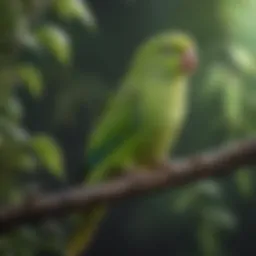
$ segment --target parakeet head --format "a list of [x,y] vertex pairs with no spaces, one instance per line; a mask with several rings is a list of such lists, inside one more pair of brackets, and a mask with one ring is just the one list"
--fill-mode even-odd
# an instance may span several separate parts
[[178,75],[189,75],[194,72],[198,64],[197,52],[196,45],[193,39],[188,35],[184,33],[180,32],[165,32],[145,41],[138,49],[138,50],[135,54],[133,61],[133,67],[137,69],[138,73],[146,75],[161,76],[168,78],[170,76],[172,77]]

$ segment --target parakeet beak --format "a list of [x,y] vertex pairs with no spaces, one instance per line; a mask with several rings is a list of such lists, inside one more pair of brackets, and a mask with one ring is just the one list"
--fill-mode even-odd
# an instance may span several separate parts
[[196,69],[198,65],[198,59],[197,54],[195,50],[196,49],[190,48],[184,52],[181,59],[181,68],[184,72],[193,73]]

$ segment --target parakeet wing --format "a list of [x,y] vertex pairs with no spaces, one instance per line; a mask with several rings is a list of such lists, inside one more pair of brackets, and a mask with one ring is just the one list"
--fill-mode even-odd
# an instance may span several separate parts
[[99,120],[98,126],[96,128],[93,132],[87,150],[88,161],[91,172],[89,176],[89,183],[93,180],[97,181],[106,177],[105,172],[107,172],[109,167],[114,167],[114,165],[125,164],[124,162],[127,161],[129,146],[133,143],[133,139],[140,125],[140,110],[137,91],[132,88],[122,87],[116,96],[110,100],[105,112],[102,115],[103,118]]

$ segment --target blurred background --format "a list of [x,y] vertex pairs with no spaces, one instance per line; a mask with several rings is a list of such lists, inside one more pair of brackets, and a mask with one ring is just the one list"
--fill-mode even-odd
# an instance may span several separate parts
[[[13,204],[43,193],[61,190],[80,183],[86,173],[84,148],[96,118],[100,115],[108,98],[118,88],[120,79],[124,75],[132,53],[142,40],[168,29],[180,29],[192,34],[198,42],[200,53],[200,68],[192,80],[190,99],[190,111],[185,129],[172,157],[186,156],[213,148],[238,138],[247,138],[256,130],[256,89],[255,85],[256,79],[256,2],[251,0],[97,0],[0,0],[0,205]],[[104,254],[128,256],[133,255],[199,255],[206,256],[229,255],[256,255],[255,235],[256,229],[255,215],[256,211],[254,182],[256,178],[252,169],[240,169],[226,178],[205,180],[145,197],[127,200],[114,206],[101,227],[88,255],[98,256]],[[0,237],[0,256],[63,255],[64,248],[72,223],[68,217],[43,222],[32,227],[23,227]]]

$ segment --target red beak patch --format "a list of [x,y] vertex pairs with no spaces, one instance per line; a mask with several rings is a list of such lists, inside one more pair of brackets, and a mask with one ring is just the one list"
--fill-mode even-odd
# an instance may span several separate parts
[[196,52],[193,48],[191,48],[184,52],[184,54],[182,56],[181,63],[181,67],[183,71],[191,73],[195,71],[198,65],[198,58]]

